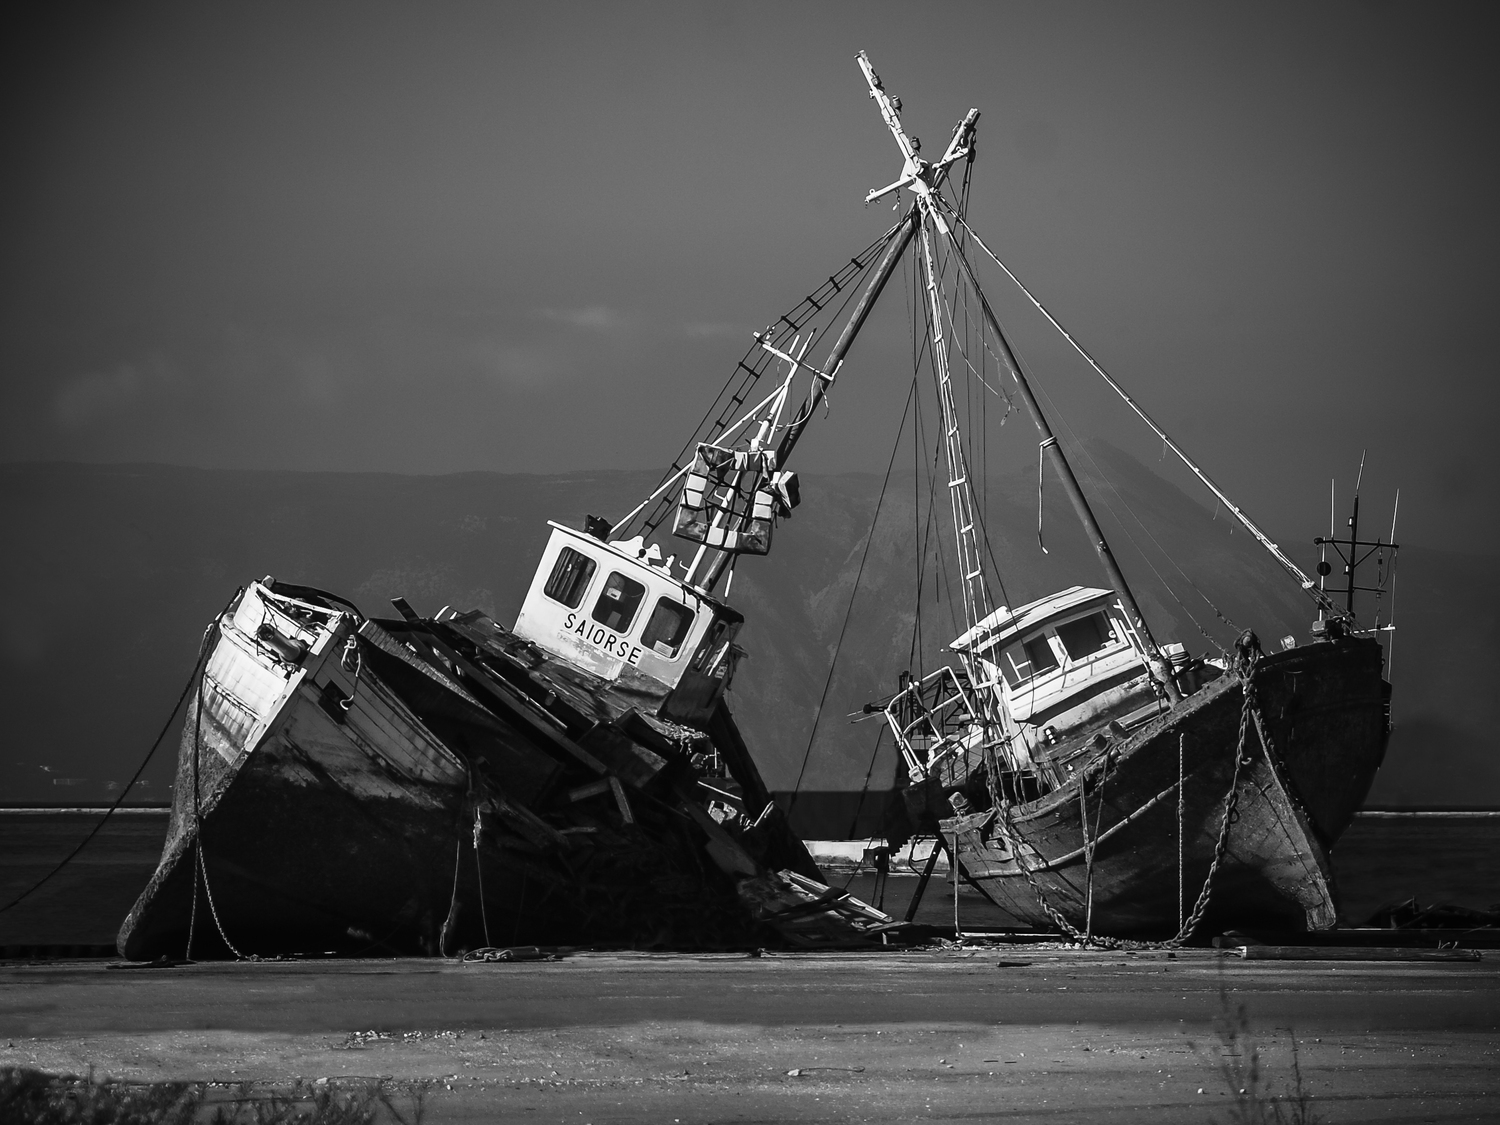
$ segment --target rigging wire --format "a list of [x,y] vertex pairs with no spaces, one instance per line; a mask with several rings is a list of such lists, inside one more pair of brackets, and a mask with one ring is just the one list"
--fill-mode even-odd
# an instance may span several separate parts
[[[921,646],[921,599],[924,558],[922,548],[923,538],[920,485],[921,481],[920,438],[923,431],[920,396],[914,398],[914,417],[912,435],[913,479],[913,560],[915,564],[915,583],[914,612],[907,667],[919,663],[917,655]],[[908,324],[913,323],[915,314],[911,302],[911,289],[907,274],[902,271],[903,285]],[[914,378],[916,370],[916,341],[913,333],[912,345]]]
[[[1055,403],[1039,385],[1034,374],[1029,365],[1023,364],[1030,380],[1039,387],[1041,393],[1047,400],[1049,414],[1057,419],[1062,428],[1067,431],[1070,442],[1074,448],[1081,452],[1093,469],[1097,480],[1103,482],[1129,514],[1131,518],[1171,566],[1204,602],[1219,620],[1238,632],[1238,627],[1188,575],[1183,571],[1181,567],[1140,518],[1138,514],[1108,476],[1104,474],[1090,452],[1079,441],[1067,421],[1066,415],[1056,409]],[[1101,492],[1100,498],[1139,555],[1169,594],[1177,603],[1203,636],[1222,651],[1224,647],[1221,642],[1208,633],[1202,623],[1183,601],[1150,559],[1141,545],[1130,532],[1129,528],[1121,518],[1119,513],[1109,501],[1108,497]],[[1023,362],[1019,351],[1012,340],[1012,349],[1016,354],[1018,364]],[[1084,356],[1097,370],[1097,364],[1084,352]],[[1020,287],[1020,283],[1007,268],[1007,273]],[[960,228],[976,238],[966,225]],[[967,297],[968,286],[963,286],[960,291]],[[985,350],[993,357],[993,351],[986,343]],[[992,259],[995,255],[980,243]],[[1068,336],[1069,341],[1078,349],[1077,344]],[[1040,498],[1041,479],[1040,474],[1038,484]],[[1022,290],[1030,297],[1030,293],[1021,285]],[[1002,269],[1006,269],[1002,263],[995,259]],[[969,367],[972,373],[973,367],[970,362]],[[1036,298],[1031,298],[1034,305]],[[999,360],[995,357],[998,365]],[[1058,326],[1059,331],[1063,330]]]
[[[1001,594],[1002,604],[1010,605],[1010,598],[987,531],[987,512],[975,511],[974,516],[986,554],[989,558],[995,583]],[[967,447],[961,447],[960,454],[963,475],[972,479],[972,474]],[[959,291],[966,295],[968,290],[961,273],[957,275]],[[974,368],[967,355],[960,350],[969,371],[974,374]],[[944,301],[950,318],[950,325],[953,321],[951,305]],[[1006,392],[1007,404],[1011,401]],[[993,391],[986,383],[986,389]]]
[[[1177,572],[1192,586],[1219,618],[1232,628],[1237,628],[1233,623],[1181,569],[1151,533],[1129,503],[1102,471],[1091,454],[1078,438],[1063,414],[1058,409],[1043,385],[1039,384],[1032,373],[1027,371],[1033,386],[1046,402],[1049,414],[1066,433],[1070,446],[1084,457],[1093,468],[1097,480],[1102,480],[1108,491],[1113,493],[1121,505]],[[1132,533],[1129,527],[1109,499],[1108,493],[1101,489],[1096,494],[1141,559],[1150,570],[1161,586],[1178,605],[1204,638],[1224,652],[1226,647],[1208,632],[1200,620],[1179,596]],[[1017,352],[1017,362],[1022,362]]]
[[[969,370],[991,394],[998,394],[1006,401],[1006,409],[998,424],[998,428],[1003,428],[1014,409],[1014,400],[1003,382],[998,376],[1003,366],[988,342],[989,327],[982,315],[978,320],[978,351],[981,367],[976,373],[970,356],[964,352],[965,363]],[[1004,588],[1001,572],[985,529],[989,518],[988,495],[988,445],[989,433],[987,417],[988,396],[980,393],[981,411],[981,529],[985,537],[985,547],[1003,597],[1008,604],[1009,597]],[[970,285],[962,284],[958,286],[959,297],[965,312],[966,322],[970,315]],[[995,381],[991,383],[988,377],[988,359],[995,359],[997,370]],[[968,173],[970,169],[966,166],[965,189],[967,193]],[[960,241],[966,228],[959,228]]]
[[968,225],[962,217],[955,215],[955,220],[969,233],[972,239],[1021,291],[1030,302],[1084,360],[1136,414],[1183,462],[1204,485],[1224,504],[1246,529],[1298,583],[1300,587],[1321,609],[1340,615],[1338,608],[1295,562],[1254,523],[1244,511],[1234,504],[1217,484],[1177,446],[1112,375],[1078,342]]
[[916,399],[912,442],[913,466],[913,558],[915,565],[914,612],[907,667],[917,666],[919,678],[923,675],[922,594],[924,585],[928,535],[931,521],[931,504],[929,500],[927,524],[924,528],[921,503],[923,434],[924,426],[921,415],[920,394]]
[[[940,606],[943,601],[942,593],[946,591],[948,611],[954,635],[960,635],[964,630],[958,623],[953,603],[952,579],[949,575],[942,549],[942,536],[939,531],[931,540],[937,565],[934,595]],[[918,364],[925,354],[935,384],[937,378],[934,351],[931,346],[933,331],[930,305],[925,301],[918,301],[922,316],[921,344],[918,355]],[[935,438],[933,445],[929,513],[930,519],[935,505],[935,494],[939,461],[942,457],[943,447]],[[914,269],[919,287],[921,263],[917,256],[913,255]],[[940,428],[943,424],[940,408],[937,423]]]
[[[921,598],[926,578],[926,565],[929,554],[936,555],[933,525],[937,479],[936,467],[940,452],[935,441],[932,456],[932,470],[928,474],[928,502],[926,524],[919,537],[917,560],[918,566],[916,589],[916,617],[914,621],[913,644],[916,654],[907,664],[917,664],[920,674],[924,674],[923,653],[920,644]],[[925,464],[926,430],[920,423],[921,396],[919,391],[915,403],[917,422],[914,430],[914,496],[920,511],[920,485],[922,468]],[[919,375],[922,358],[930,345],[930,333],[918,333],[915,325],[916,309],[910,308],[914,380]],[[933,577],[933,597],[940,606],[943,602],[942,591],[946,586],[945,571],[943,578]],[[913,255],[912,268],[914,278],[919,272],[919,264]],[[949,602],[951,615],[951,588],[949,588]],[[921,444],[920,451],[915,445],[919,440]]]
[[45,875],[22,893],[0,908],[0,914],[12,909],[48,882],[76,858],[95,837],[114,813],[119,809],[142,775],[163,741],[187,698],[197,682],[206,662],[211,647],[210,638],[214,633],[217,622],[244,590],[240,588],[214,619],[214,624],[205,630],[193,671],[145,757],[119,796],[95,826],[71,852]]
[[[1120,505],[1175,572],[1186,582],[1217,618],[1237,634],[1242,630],[1182,568],[1175,558],[1160,542],[1112,480],[1103,470],[1088,448],[1077,436],[1067,421],[1065,414],[1057,409],[1054,402],[1043,387],[1040,394],[1047,400],[1049,410],[1066,432],[1071,446],[1085,459],[1093,471],[1093,481],[1098,489],[1099,498],[1136,551],[1164,588],[1206,639],[1223,653],[1228,651],[1226,646],[1210,634],[1199,619],[1178,595],[1167,579],[1150,560],[1145,550],[1132,534],[1104,490],[1114,494]],[[1037,384],[1036,376],[1031,372],[1032,383]],[[1024,362],[1017,352],[1018,362]]]
[[[939,455],[935,441],[931,468],[927,472],[928,488],[926,520],[920,547],[917,595],[918,608],[920,613],[921,593],[927,580],[927,559],[932,558],[934,565],[932,581],[934,601],[939,605],[943,604],[942,591],[948,589],[951,616],[951,588],[948,588],[940,554],[940,534],[934,530],[934,519],[937,508],[936,499],[937,480],[936,462]],[[917,656],[920,671],[924,670],[920,649]],[[925,449],[925,428],[922,434],[924,451]],[[924,469],[928,463],[924,455],[922,462]]]
[[868,767],[856,806],[845,838],[856,839],[858,824],[869,789],[882,741],[888,729],[888,724],[880,724],[877,730],[877,735],[872,749]]
[[785,814],[789,821],[799,795],[822,714],[824,710],[849,624],[865,566],[874,541],[880,515],[894,465],[896,455],[916,391],[916,380],[914,377],[908,396],[870,526],[840,630],[815,714],[795,786]]
[[[757,341],[742,357],[656,486],[657,491],[667,485],[674,475],[682,471],[700,441],[711,441],[734,421],[733,415],[749,397],[753,386],[775,360]],[[839,316],[860,288],[857,282],[867,273],[898,228],[898,223],[830,276],[826,282],[775,321],[766,331],[767,341],[779,345],[802,330],[809,322],[829,309],[836,294],[844,293],[843,301],[834,308],[833,317]],[[675,506],[675,499],[665,495],[640,524],[643,536],[651,536]],[[637,522],[633,516],[614,530],[622,532]]]
[[[1130,407],[1136,412],[1137,416],[1141,417],[1160,437],[1170,445],[1170,441],[1157,425],[1150,419],[1146,415],[1134,402],[1121,388],[1109,376],[1091,356],[1085,351],[1084,352],[1078,343],[1072,338],[1068,334],[1056,321],[1049,313],[1038,304],[1036,299],[1032,295],[1020,282],[1016,277],[1000,259],[995,257],[995,252],[991,251],[990,250],[989,246],[984,245],[984,242],[969,228],[969,233],[974,241],[1001,268],[1013,282],[1016,282],[1017,287],[1023,288],[1022,290],[1034,304],[1047,318],[1059,331],[1066,337],[1072,346],[1076,349],[1095,370],[1099,374],[1103,377],[1106,382],[1122,396]],[[1283,566],[1288,571],[1296,576],[1306,579],[1301,570],[1289,559],[1287,559],[1283,552],[1281,552],[1280,547],[1278,547],[1261,532],[1256,527],[1245,514],[1240,511],[1226,497],[1226,503],[1236,514],[1247,527],[1263,545],[1267,547]],[[1130,535],[1130,530],[1121,521],[1121,526],[1125,529],[1125,533],[1140,553],[1142,557],[1151,568],[1167,589],[1167,590],[1178,603],[1191,620],[1199,629],[1200,633],[1202,633],[1211,640],[1212,643],[1218,643],[1209,635],[1197,617],[1187,606],[1187,604],[1182,603],[1182,598],[1177,595],[1175,590],[1169,585],[1161,574],[1142,549],[1140,549],[1140,544],[1135,541],[1133,535]],[[1223,493],[1210,479],[1203,473],[1202,469],[1200,469],[1184,456],[1177,446],[1172,446],[1172,448],[1184,461],[1194,472],[1201,480],[1214,490],[1215,494],[1223,498]],[[956,236],[950,241],[953,242],[954,253],[954,257],[958,257],[961,263],[965,264],[965,272],[968,277],[969,284],[974,285],[977,287],[978,283],[977,279],[972,272],[972,267],[968,267],[968,263],[966,263],[966,259],[963,255],[963,248]],[[1311,583],[1304,579],[1304,589],[1308,589],[1313,597],[1321,604],[1327,600],[1320,589],[1311,589]],[[984,299],[984,294],[982,293],[977,295],[980,296],[981,303],[988,303]],[[1210,603],[1218,615],[1223,616],[1223,613]],[[1038,478],[1038,490],[1041,487],[1040,478]],[[1116,515],[1116,520],[1119,520],[1118,513],[1113,513],[1113,507],[1111,512]],[[999,332],[998,326],[996,326],[996,332]],[[1131,513],[1134,517],[1134,510],[1131,510]],[[1181,567],[1178,567],[1179,573],[1181,573]],[[1139,517],[1137,517],[1137,522],[1140,522]],[[1198,591],[1201,596],[1203,591]],[[1135,612],[1140,613],[1139,608]],[[1208,599],[1205,594],[1205,600],[1209,600]],[[1121,498],[1123,503],[1125,498]],[[1144,525],[1142,529],[1146,529]],[[1176,565],[1174,561],[1172,565]],[[1120,580],[1124,580],[1123,576]]]
[[[953,257],[941,240],[928,240],[924,234],[923,264],[930,275],[929,292],[933,305],[924,304],[928,334],[934,339],[942,339],[941,355],[935,345],[931,351],[932,369],[940,407],[943,413],[944,449],[948,465],[950,503],[955,531],[955,553],[965,611],[965,631],[987,616],[991,608],[988,588],[982,573],[982,559],[972,533],[977,522],[967,450],[972,441],[972,382],[965,379],[965,411],[961,418],[952,390],[952,370],[947,357],[957,347],[962,355],[958,328],[943,288]],[[943,312],[947,314],[948,331],[944,331]]]

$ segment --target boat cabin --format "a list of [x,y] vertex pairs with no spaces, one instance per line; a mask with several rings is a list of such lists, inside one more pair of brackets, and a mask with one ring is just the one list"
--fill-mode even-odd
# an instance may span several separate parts
[[1076,586],[1016,609],[1001,608],[950,644],[950,649],[978,665],[975,678],[1000,694],[1005,713],[1031,746],[1053,744],[1085,727],[1092,728],[1112,720],[1134,718],[1139,709],[1151,707],[1156,700],[1142,644],[1112,591]]
[[740,651],[733,642],[744,618],[722,603],[684,584],[671,574],[671,558],[662,562],[659,547],[647,547],[640,538],[610,542],[552,521],[550,536],[513,631],[548,652],[607,681],[630,680],[642,675],[673,691],[673,711],[684,717],[711,710],[730,680]]

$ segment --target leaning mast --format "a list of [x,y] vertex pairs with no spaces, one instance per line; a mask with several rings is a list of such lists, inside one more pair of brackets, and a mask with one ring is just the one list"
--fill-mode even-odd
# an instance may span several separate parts
[[[888,95],[863,51],[857,57],[873,97],[906,162],[900,179],[868,194],[866,204],[905,187],[915,193],[922,220],[922,242],[930,292],[935,286],[929,229],[946,240],[980,302],[983,315],[1000,346],[1001,356],[1040,435],[1040,447],[1051,462],[1131,622],[1143,642],[1152,675],[1172,702],[1182,699],[1179,689],[1079,484],[981,287],[938,203],[937,187],[953,162],[972,153],[973,130],[979,111],[969,110],[943,157],[934,164],[920,158],[918,144],[906,134],[899,117],[899,104]],[[961,452],[949,448],[950,492],[953,496],[955,527],[964,564],[966,610],[972,605],[969,582],[983,583],[976,552],[963,549],[966,538],[973,546],[972,496],[965,511],[956,493],[969,489]],[[947,386],[947,370],[941,342],[942,308],[932,293],[935,339],[932,347],[941,393]],[[957,426],[949,397],[942,402],[949,447],[957,441]],[[974,617],[968,622],[971,627],[983,617]]]
[[[785,465],[806,427],[834,382],[846,355],[904,254],[920,223],[919,209],[914,205],[891,232],[884,248],[881,259],[822,367],[814,375],[807,399],[787,426],[775,447],[775,461],[779,468]],[[735,558],[734,552],[720,552],[708,567],[699,588],[710,594]]]

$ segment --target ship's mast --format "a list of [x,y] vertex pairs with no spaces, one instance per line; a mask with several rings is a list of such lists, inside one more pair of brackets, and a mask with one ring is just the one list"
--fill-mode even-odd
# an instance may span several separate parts
[[953,392],[934,238],[951,234],[947,224],[932,202],[951,165],[971,155],[978,110],[972,108],[956,129],[941,159],[932,164],[920,157],[920,143],[905,132],[899,117],[899,104],[885,92],[865,53],[856,56],[876,103],[904,158],[902,176],[893,184],[868,194],[866,204],[905,187],[914,192],[920,223],[920,262],[932,338],[932,358],[943,430],[945,460],[949,474],[948,487],[960,573],[966,627],[971,628],[991,613],[992,605],[984,577],[973,495]]
[[[914,206],[891,232],[880,261],[822,367],[813,377],[807,400],[787,426],[776,446],[776,461],[778,468],[784,468],[803,432],[835,380],[844,359],[911,241],[920,221],[918,208]],[[706,571],[699,588],[710,594],[736,557],[733,552],[720,552]]]
[[[863,51],[857,57],[873,97],[906,162],[900,179],[867,195],[867,203],[903,188],[913,191],[921,217],[924,262],[933,303],[933,357],[937,367],[944,426],[948,434],[949,493],[965,492],[968,507],[965,515],[955,494],[954,517],[964,566],[966,611],[971,611],[970,581],[984,586],[975,545],[972,564],[964,549],[965,539],[975,544],[969,485],[950,394],[944,397],[947,370],[942,335],[942,308],[933,291],[937,285],[931,251],[933,235],[945,240],[981,304],[982,312],[1000,347],[1001,356],[1038,431],[1041,448],[1054,467],[1126,613],[1144,645],[1151,673],[1171,701],[1177,702],[1182,696],[1129,586],[1061,448],[954,233],[938,205],[937,188],[951,163],[970,154],[977,110],[971,110],[957,130],[945,156],[931,165],[919,156],[920,146],[906,134],[899,117],[899,103],[886,92]],[[972,627],[979,619],[971,617],[967,624]]]

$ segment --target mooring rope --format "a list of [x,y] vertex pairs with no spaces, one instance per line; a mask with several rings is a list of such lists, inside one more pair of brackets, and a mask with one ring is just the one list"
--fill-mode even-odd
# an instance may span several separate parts
[[452,889],[449,910],[439,934],[438,952],[441,957],[448,958],[447,945],[451,930],[455,925],[458,908],[458,890],[463,839],[459,837],[455,842],[455,860]]
[[109,819],[122,805],[151,761],[173,724],[179,711],[196,683],[210,650],[210,637],[216,631],[217,621],[244,589],[241,588],[209,626],[205,629],[194,668],[168,716],[145,757],[119,796],[96,825],[74,849],[50,871],[25,891],[0,908],[0,913],[10,910],[43,886],[79,855],[98,833]]

